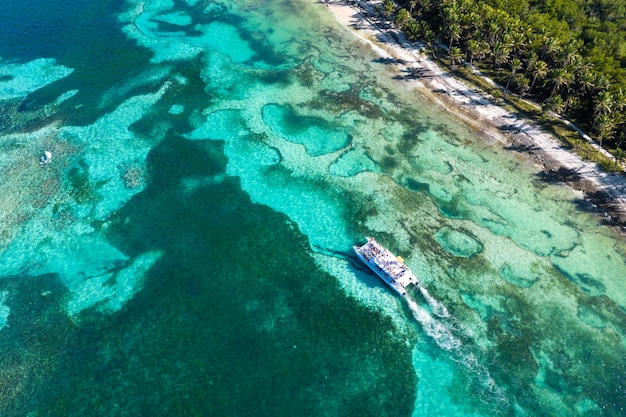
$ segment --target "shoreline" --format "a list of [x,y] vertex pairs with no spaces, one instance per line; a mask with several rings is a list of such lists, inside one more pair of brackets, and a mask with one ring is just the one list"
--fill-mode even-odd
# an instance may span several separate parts
[[578,203],[582,210],[596,212],[608,225],[617,226],[622,234],[626,233],[626,176],[606,173],[597,163],[583,160],[563,147],[553,135],[542,130],[537,123],[509,111],[496,103],[495,98],[473,86],[468,85],[442,68],[422,53],[419,43],[409,43],[397,29],[379,27],[375,21],[373,6],[356,1],[332,0],[321,0],[336,20],[364,42],[369,44],[377,54],[393,63],[397,72],[406,75],[401,82],[411,91],[416,91],[462,120],[479,134],[486,135],[503,143],[506,149],[514,151],[540,166],[544,180],[563,184],[583,193],[584,198]]

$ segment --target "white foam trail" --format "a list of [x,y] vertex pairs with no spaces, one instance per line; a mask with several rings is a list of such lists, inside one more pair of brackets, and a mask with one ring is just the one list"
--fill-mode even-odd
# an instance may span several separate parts
[[425,287],[418,285],[418,287],[422,295],[430,307],[434,315],[440,318],[445,320],[446,325],[451,332],[455,333],[459,333],[463,335],[463,336],[467,336],[467,329],[464,329],[459,321],[452,315],[450,313],[447,308],[443,303],[432,296]]
[[[412,312],[415,319],[420,323],[426,334],[432,338],[440,348],[450,352],[450,358],[466,367],[476,379],[475,379],[481,386],[482,396],[482,400],[503,409],[507,407],[508,401],[503,391],[497,386],[495,381],[491,376],[486,366],[480,363],[474,354],[464,347],[460,339],[455,336],[450,328],[436,318],[430,315],[428,311],[420,306],[407,296],[405,296],[407,303]],[[443,318],[447,318],[451,316],[444,305],[435,299],[422,287],[419,287],[432,309],[434,314],[439,315]]]
[[447,318],[451,316],[445,305],[430,295],[426,288],[425,288],[420,285],[418,287],[424,298],[432,309],[435,315],[441,318]]
[[414,301],[407,297],[405,297],[410,308],[415,318],[422,326],[425,332],[436,342],[438,346],[447,351],[452,351],[461,347],[461,341],[455,337],[446,326],[431,316],[428,311],[417,305]]

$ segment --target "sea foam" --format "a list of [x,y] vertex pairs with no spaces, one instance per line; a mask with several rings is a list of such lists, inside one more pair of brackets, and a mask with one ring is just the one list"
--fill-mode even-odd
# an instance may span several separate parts
[[[497,386],[495,381],[490,374],[488,370],[468,348],[464,346],[460,338],[455,334],[455,329],[434,317],[425,309],[421,307],[414,301],[407,296],[405,299],[416,320],[422,327],[425,333],[442,349],[448,352],[451,359],[463,366],[480,386],[481,400],[488,403],[503,409],[508,405],[508,400],[504,392]],[[423,294],[428,294],[429,304],[437,306],[436,308],[440,313],[445,311],[447,317],[451,317],[444,305],[424,291]]]

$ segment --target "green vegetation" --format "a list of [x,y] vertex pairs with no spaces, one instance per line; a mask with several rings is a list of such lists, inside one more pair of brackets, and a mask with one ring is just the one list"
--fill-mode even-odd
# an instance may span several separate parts
[[439,40],[450,66],[454,70],[462,57],[469,63],[477,66],[500,84],[521,97],[540,103],[542,109],[560,114],[572,120],[621,160],[624,153],[621,147],[626,138],[626,119],[623,114],[626,107],[626,0],[399,0],[400,8],[392,6],[392,0],[384,0],[384,15],[395,21],[409,39],[424,41],[433,52]]

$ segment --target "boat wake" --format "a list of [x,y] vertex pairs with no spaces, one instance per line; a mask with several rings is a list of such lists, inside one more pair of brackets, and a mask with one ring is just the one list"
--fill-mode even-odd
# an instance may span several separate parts
[[462,330],[450,325],[442,320],[457,322],[456,318],[452,316],[444,305],[429,294],[425,288],[418,286],[421,292],[432,310],[432,316],[427,309],[420,306],[413,300],[406,295],[405,299],[415,319],[422,327],[425,333],[442,349],[449,353],[449,357],[469,370],[479,388],[483,402],[487,403],[503,410],[508,406],[508,400],[503,391],[497,386],[495,381],[491,376],[486,366],[480,363],[476,357],[468,348],[464,346],[460,337],[456,334]]
[[422,295],[429,305],[435,315],[441,318],[449,318],[450,314],[447,309],[445,305],[437,300],[428,292],[426,288],[420,285],[418,287]]
[[462,345],[461,341],[453,335],[451,331],[442,323],[430,315],[428,311],[420,306],[411,299],[407,297],[405,297],[409,307],[412,312],[414,317],[422,326],[427,335],[431,337],[439,347],[447,351],[451,351],[460,349]]

